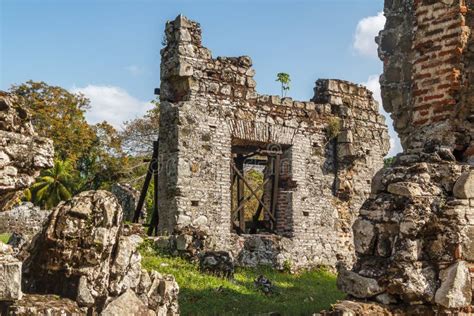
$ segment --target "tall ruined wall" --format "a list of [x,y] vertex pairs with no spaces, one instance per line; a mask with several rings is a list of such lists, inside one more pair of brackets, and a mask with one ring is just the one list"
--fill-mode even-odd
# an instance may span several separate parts
[[0,211],[7,210],[16,199],[15,197],[18,192],[27,188],[31,185],[41,169],[45,168],[52,167],[54,151],[52,141],[38,136],[34,133],[28,114],[25,109],[20,106],[16,97],[7,93],[0,91]]
[[[354,299],[372,300],[385,305],[382,309],[385,315],[413,314],[436,315],[472,312],[474,257],[474,174],[472,113],[473,109],[471,80],[473,12],[474,5],[472,1],[449,0],[387,1],[385,2],[386,26],[378,38],[380,55],[384,62],[384,74],[381,78],[384,106],[391,113],[405,149],[398,155],[393,166],[378,173],[373,179],[371,197],[366,200],[353,227],[357,260],[351,271],[341,269],[338,280],[338,286]],[[366,310],[371,307],[365,303],[343,302],[334,309],[341,311]]]
[[[233,58],[220,57],[213,59],[209,50],[202,46],[200,25],[181,16],[166,25],[166,47],[162,49],[161,79],[160,156],[161,174],[159,182],[159,203],[160,221],[159,228],[162,233],[173,233],[189,225],[209,231],[216,241],[216,248],[233,250],[238,257],[247,237],[238,237],[231,234],[231,197],[230,193],[232,146],[253,143],[266,144],[267,149],[284,150],[284,170],[293,182],[292,187],[280,182],[277,208],[278,224],[276,228],[278,234],[286,237],[290,246],[281,251],[281,245],[275,245],[270,260],[290,260],[302,265],[309,263],[334,265],[338,259],[352,261],[352,238],[351,225],[358,207],[369,194],[371,177],[383,164],[383,158],[388,150],[388,138],[386,126],[371,93],[366,88],[338,80],[318,80],[313,101],[300,102],[287,98],[257,94],[251,58],[245,56]],[[340,119],[342,131],[337,140],[329,140],[327,130],[329,122],[336,118]]]
[[392,114],[395,128],[399,134],[405,149],[422,148],[428,144],[440,144],[453,150],[460,159],[468,159],[472,154],[472,97],[472,89],[470,84],[472,73],[469,60],[472,53],[472,38],[471,34],[472,14],[469,9],[470,1],[458,0],[428,1],[401,0],[403,1],[386,1],[385,5],[386,25],[379,38],[379,54],[384,63],[384,72],[381,82],[383,103],[386,110]]

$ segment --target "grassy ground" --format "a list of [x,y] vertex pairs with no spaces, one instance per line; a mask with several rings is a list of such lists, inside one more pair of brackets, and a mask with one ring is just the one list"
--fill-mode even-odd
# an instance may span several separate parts
[[[180,287],[179,301],[182,315],[251,315],[266,314],[274,312],[284,315],[310,315],[323,309],[328,309],[330,305],[345,296],[336,287],[334,275],[322,269],[296,274],[283,273],[264,267],[256,269],[237,269],[234,280],[228,280],[213,276],[200,273],[196,265],[183,259],[171,257],[163,254],[159,254],[145,245],[142,249],[143,259],[142,263],[146,269],[154,269],[161,273],[174,275]],[[265,295],[255,288],[254,281],[258,276],[262,274],[273,282],[276,287],[277,294],[269,296]]]
[[5,234],[0,234],[0,241],[4,243],[7,243],[9,239],[11,234],[7,233],[3,233]]

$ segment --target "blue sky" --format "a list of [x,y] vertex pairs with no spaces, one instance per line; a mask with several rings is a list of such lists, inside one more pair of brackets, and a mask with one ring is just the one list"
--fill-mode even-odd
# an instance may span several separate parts
[[160,51],[165,22],[181,13],[201,23],[204,45],[211,49],[214,57],[251,55],[256,71],[257,91],[267,94],[279,94],[279,87],[275,80],[276,72],[288,72],[292,78],[292,86],[289,95],[295,99],[307,100],[313,96],[314,81],[319,78],[336,78],[368,84],[371,89],[377,90],[377,75],[381,73],[382,65],[377,57],[373,37],[383,25],[383,17],[379,14],[383,7],[383,0],[155,0],[61,0],[0,0],[0,70],[0,89],[5,90],[12,85],[31,79],[85,93],[92,100],[92,110],[86,115],[92,123],[105,119],[117,126],[124,120],[141,115],[148,107],[155,87],[159,86]]

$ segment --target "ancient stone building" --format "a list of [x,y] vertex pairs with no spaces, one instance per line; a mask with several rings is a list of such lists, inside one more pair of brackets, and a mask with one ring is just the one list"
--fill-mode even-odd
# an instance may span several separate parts
[[474,2],[461,0],[448,0],[438,1],[402,0],[398,1],[385,1],[386,24],[378,39],[380,56],[384,63],[384,73],[381,79],[384,108],[393,116],[395,128],[401,136],[404,152],[398,155],[393,166],[377,174],[372,181],[372,195],[364,204],[354,225],[355,248],[358,257],[352,271],[342,270],[338,280],[339,286],[353,298],[375,301],[384,304],[377,307],[372,304],[345,301],[336,306],[336,310],[357,313],[379,312],[385,315],[396,314],[426,315],[472,313],[472,275],[474,268],[474,149],[473,51]]
[[[322,264],[334,266],[338,260],[351,261],[353,252],[351,226],[358,209],[369,193],[372,175],[382,167],[389,145],[386,125],[370,92],[364,87],[340,80],[317,80],[312,101],[297,101],[277,96],[259,95],[256,91],[255,73],[250,57],[212,58],[210,50],[202,46],[200,25],[180,15],[166,26],[166,44],[161,53],[160,125],[159,228],[161,234],[177,234],[188,226],[207,231],[214,243],[214,248],[231,250],[243,264],[292,262],[296,265]],[[263,179],[259,187],[252,186],[244,174],[249,170],[258,171]],[[257,200],[256,207],[250,208],[247,203],[250,198]]]

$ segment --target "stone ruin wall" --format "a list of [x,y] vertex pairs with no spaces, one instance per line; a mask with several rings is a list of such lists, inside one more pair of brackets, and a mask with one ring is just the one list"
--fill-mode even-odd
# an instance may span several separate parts
[[[384,63],[384,73],[381,80],[384,107],[391,114],[405,150],[398,155],[393,166],[378,173],[373,179],[371,196],[363,205],[353,228],[357,259],[351,271],[341,269],[337,284],[352,300],[339,303],[334,308],[338,316],[342,311],[349,313],[379,312],[385,315],[413,314],[434,315],[472,314],[474,263],[474,138],[472,90],[473,18],[474,2],[461,0],[385,0],[386,25],[378,38],[380,56]],[[373,305],[374,300],[382,305]]]
[[[284,154],[292,180],[298,185],[294,189],[280,187],[277,211],[279,219],[276,232],[289,238],[267,235],[266,240],[280,240],[279,245],[272,245],[273,251],[269,258],[254,258],[253,263],[267,260],[291,260],[297,265],[321,264],[335,266],[337,260],[351,261],[353,252],[351,226],[358,207],[369,194],[371,177],[381,167],[389,146],[386,125],[371,94],[366,88],[341,80],[318,80],[314,98],[306,103],[276,96],[260,95],[256,92],[255,74],[250,57],[224,58],[213,59],[209,50],[202,46],[200,24],[181,16],[166,25],[166,47],[162,49],[161,80],[160,157],[159,204],[160,216],[159,231],[164,234],[179,232],[183,227],[192,226],[207,230],[215,240],[215,248],[231,250],[237,257],[252,237],[231,235],[231,222],[230,169],[232,143],[258,141],[274,147],[285,149]],[[342,131],[336,141],[328,140],[326,129],[330,118],[341,118]]]
[[34,181],[36,176],[38,176],[41,169],[51,167],[53,163],[53,146],[52,141],[38,136],[34,131],[29,120],[29,115],[25,109],[19,104],[17,97],[5,92],[0,91],[0,212],[7,210],[17,201],[19,192],[29,187]]
[[27,112],[20,105],[16,96],[0,91],[0,232],[14,232],[8,246],[0,241],[0,315],[179,315],[178,296],[179,288],[173,277],[143,269],[138,247],[143,241],[140,227],[124,225],[122,208],[118,200],[112,193],[105,191],[92,191],[82,192],[68,201],[64,201],[51,211],[42,211],[27,202],[10,210],[17,199],[17,194],[31,185],[42,168],[52,167],[54,153],[52,140],[36,136]]
[[38,233],[41,229],[48,216],[50,215],[51,211],[43,210],[29,202],[25,202],[7,211],[2,212],[0,215],[0,234],[14,234],[31,237]]
[[381,82],[383,105],[386,111],[391,113],[396,131],[399,133],[404,149],[422,148],[428,142],[435,142],[451,148],[460,160],[466,159],[474,154],[473,115],[472,103],[474,92],[470,82],[474,80],[472,60],[473,46],[471,32],[474,17],[471,9],[472,1],[458,0],[428,1],[402,0],[398,1],[385,1],[386,25],[379,38],[379,54],[384,64],[384,72]]

